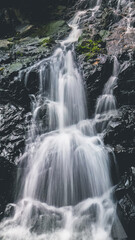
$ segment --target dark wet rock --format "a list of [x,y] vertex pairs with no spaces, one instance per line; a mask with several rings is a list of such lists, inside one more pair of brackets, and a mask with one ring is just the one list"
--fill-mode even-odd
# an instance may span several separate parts
[[11,35],[15,34],[15,26],[19,24],[19,21],[16,16],[14,12],[15,11],[9,8],[2,8],[4,9],[0,9],[0,29],[1,29],[0,33],[0,37],[7,36],[7,37]]
[[16,175],[16,169],[17,171],[16,165],[12,163],[3,157],[0,157],[0,220],[3,216],[6,205],[10,202],[13,202],[14,194],[15,181]]
[[135,103],[135,63],[134,59],[132,60],[129,59],[129,60],[124,61],[123,65],[122,63],[121,71],[119,75],[117,88],[115,90],[115,94],[117,98],[118,104],[119,106],[124,105],[134,105]]
[[85,60],[85,56],[84,55],[80,55],[82,56],[79,56],[79,61],[82,72],[84,78],[84,82],[86,89],[87,98],[88,104],[88,113],[90,117],[94,112],[97,99],[99,95],[101,95],[105,84],[110,76],[111,76],[113,67],[113,62],[112,58],[107,56],[108,55],[100,55],[99,57],[91,59],[88,61]]
[[39,79],[39,73],[37,69],[35,68],[36,69],[32,69],[29,74],[27,78],[27,82],[25,82],[25,84],[29,94],[36,94],[38,92],[40,84]]
[[92,68],[90,72],[89,71],[89,76],[86,80],[87,92],[87,96],[89,109],[89,114],[92,113],[95,108],[97,97],[102,94],[104,84],[105,84],[110,76],[110,74],[112,71],[112,63],[110,59],[105,57],[104,55],[104,59],[102,62],[102,58],[97,64],[95,63],[96,61],[92,64]]
[[14,105],[10,103],[0,104],[0,218],[3,217],[4,212],[6,205],[14,200],[13,198],[15,195],[15,184],[17,169],[17,164],[16,160],[17,160],[19,156],[21,156],[24,150],[25,146],[25,135],[31,118],[30,114],[26,114],[26,113],[25,109],[16,105]]
[[113,148],[115,153],[120,172],[123,172],[131,166],[135,166],[135,120],[134,122],[135,116],[135,107],[133,106],[122,106],[118,111],[118,115],[111,120],[113,121],[110,122],[106,131],[106,134],[104,139],[106,144],[110,144]]
[[110,30],[113,24],[117,24],[120,20],[121,18],[122,20],[122,16],[118,15],[116,14],[118,13],[115,13],[114,9],[110,8],[111,9],[105,8],[107,9],[104,9],[102,16],[101,23],[102,29],[109,30]]
[[129,239],[133,240],[134,239],[135,231],[135,227],[134,229],[135,223],[135,169],[134,167],[130,167],[126,173],[122,176],[120,184],[117,186],[116,191],[116,196],[118,200],[118,204],[117,211],[119,216],[122,221],[122,223],[127,234],[129,238]]
[[[1,141],[0,144],[0,148],[1,156],[5,158],[7,161],[11,162],[15,162],[15,159],[22,154],[25,146],[25,131],[27,126],[27,122],[26,122],[25,121],[25,116],[26,114],[24,109],[11,104],[7,104],[5,105],[0,105],[0,137]],[[26,124],[26,126],[25,127],[25,122]]]
[[13,72],[13,74],[10,74],[10,82],[8,77],[6,78],[1,79],[0,84],[1,87],[0,92],[0,103],[2,104],[6,103],[5,104],[10,102],[14,104],[12,105],[18,105],[23,107],[28,111],[30,108],[30,99],[28,95],[28,92],[23,82],[18,79],[18,76],[15,77],[14,75],[18,75],[18,72]]

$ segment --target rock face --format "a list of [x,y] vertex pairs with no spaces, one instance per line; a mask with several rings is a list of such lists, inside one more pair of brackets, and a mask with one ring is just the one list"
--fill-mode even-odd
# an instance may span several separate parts
[[[26,69],[30,67],[35,63],[50,55],[53,51],[59,39],[63,38],[71,31],[68,26],[66,20],[73,16],[76,9],[83,9],[95,6],[95,0],[89,1],[85,0],[77,1],[60,0],[56,1],[35,1],[31,8],[30,0],[24,1],[22,5],[18,6],[18,1],[14,1],[14,4],[3,1],[1,5],[0,14],[0,28],[2,29],[0,33],[0,132],[1,141],[0,146],[0,192],[2,197],[0,197],[0,212],[3,213],[5,205],[13,199],[13,187],[17,166],[17,158],[23,153],[25,146],[25,138],[31,118],[31,97],[38,92],[39,84],[39,71],[35,68],[30,72],[29,77],[26,82]],[[98,12],[93,16],[92,11],[88,11],[87,16],[88,21],[82,26],[83,29],[82,34],[75,48],[76,50],[77,61],[83,76],[87,97],[89,118],[94,116],[97,97],[101,95],[105,84],[113,72],[113,61],[115,55],[118,59],[120,66],[117,82],[114,90],[114,94],[116,98],[118,111],[112,118],[108,125],[104,134],[104,140],[106,145],[110,145],[114,151],[119,169],[121,182],[116,191],[116,194],[119,202],[118,207],[118,212],[128,233],[132,239],[130,232],[134,232],[135,185],[134,176],[134,170],[131,174],[131,170],[135,165],[135,33],[135,1],[123,1],[113,0],[109,1],[103,0]],[[45,106],[41,111],[41,118],[47,110]],[[42,124],[46,125],[45,118]],[[130,185],[125,185],[128,181]],[[49,18],[49,22],[45,21]]]
[[10,162],[6,159],[4,157],[0,157],[0,194],[0,220],[3,216],[3,213],[5,209],[5,207],[9,202],[13,202],[14,196],[14,190],[12,189],[15,189],[15,181],[16,173],[17,169],[15,164]]
[[118,200],[118,204],[117,211],[119,216],[122,220],[123,225],[128,234],[129,238],[129,239],[133,240],[134,239],[134,235],[135,217],[135,168],[133,167],[131,167],[128,172],[124,172],[126,173],[121,177],[121,181],[118,185],[116,191],[116,196]]
[[107,131],[105,137],[105,143],[110,144],[114,149],[114,150],[119,168],[121,173],[125,171],[132,166],[135,166],[135,158],[134,160],[135,154],[135,120],[134,122],[135,116],[135,107],[133,106],[125,105],[119,108],[117,116],[113,118],[111,122],[109,123]]

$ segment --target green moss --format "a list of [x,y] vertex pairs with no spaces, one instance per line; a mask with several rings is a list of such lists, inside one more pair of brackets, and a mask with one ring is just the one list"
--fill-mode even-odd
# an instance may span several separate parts
[[13,38],[9,38],[7,39],[9,42],[13,42]]
[[64,20],[60,20],[56,21],[53,21],[47,24],[43,25],[39,27],[36,28],[38,29],[35,29],[31,36],[34,37],[38,36],[39,37],[44,37],[53,36],[53,35],[58,33],[60,31],[67,31],[65,30],[69,27],[68,26]]
[[46,47],[52,44],[53,43],[53,39],[49,37],[44,38],[40,39],[40,45],[44,47]]
[[16,54],[18,56],[23,57],[23,53],[19,51],[17,51]]
[[78,46],[77,47],[77,52],[81,54],[85,54],[87,58],[88,59],[92,58],[96,56],[101,53],[103,53],[104,50],[102,45],[103,45],[102,39],[95,40],[95,41],[91,39],[89,40],[85,39],[84,41],[84,39],[80,37],[78,42],[79,42]]
[[0,67],[0,71],[3,71],[4,69],[4,67]]

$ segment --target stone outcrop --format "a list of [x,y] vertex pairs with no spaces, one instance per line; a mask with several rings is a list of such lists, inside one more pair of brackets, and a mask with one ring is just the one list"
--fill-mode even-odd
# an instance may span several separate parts
[[134,235],[135,217],[135,168],[133,167],[131,167],[128,172],[126,171],[124,175],[121,178],[121,180],[117,187],[116,192],[116,196],[118,201],[117,212],[120,218],[125,229],[128,234],[129,239],[133,240],[134,239]]

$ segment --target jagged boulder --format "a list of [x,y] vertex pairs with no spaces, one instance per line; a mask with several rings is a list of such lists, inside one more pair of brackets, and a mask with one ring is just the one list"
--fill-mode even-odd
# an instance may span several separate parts
[[117,212],[121,220],[125,230],[130,240],[133,240],[135,235],[135,227],[134,229],[135,223],[135,169],[134,167],[130,167],[132,168],[129,168],[123,176],[122,175],[121,181],[118,185],[115,192],[116,192],[116,196],[118,201]]
[[15,164],[13,163],[12,163],[3,157],[0,157],[0,220],[3,216],[6,205],[10,202],[13,202],[14,198],[15,185],[16,173],[17,168]]
[[127,60],[126,58],[124,62],[123,57],[124,54],[121,56],[120,61],[122,60],[123,62],[122,64],[120,73],[118,79],[118,84],[116,89],[115,90],[115,94],[117,98],[117,101],[119,106],[124,105],[135,105],[135,68],[134,51],[133,54],[133,59],[128,59],[131,56],[127,55]]
[[135,166],[135,120],[134,122],[135,116],[135,107],[133,106],[123,106],[118,110],[118,114],[110,122],[107,128],[106,133],[104,139],[106,144],[108,144],[112,146],[114,150],[116,157],[117,162],[121,173],[125,171],[131,166]]
[[1,141],[0,144],[0,148],[1,156],[8,160],[10,162],[15,162],[15,159],[20,155],[21,155],[24,149],[25,145],[25,132],[28,125],[28,121],[31,119],[26,118],[26,113],[24,109],[24,108],[14,105],[10,103],[8,103],[5,105],[1,104],[0,107],[0,117],[1,115],[0,124],[0,137]]

